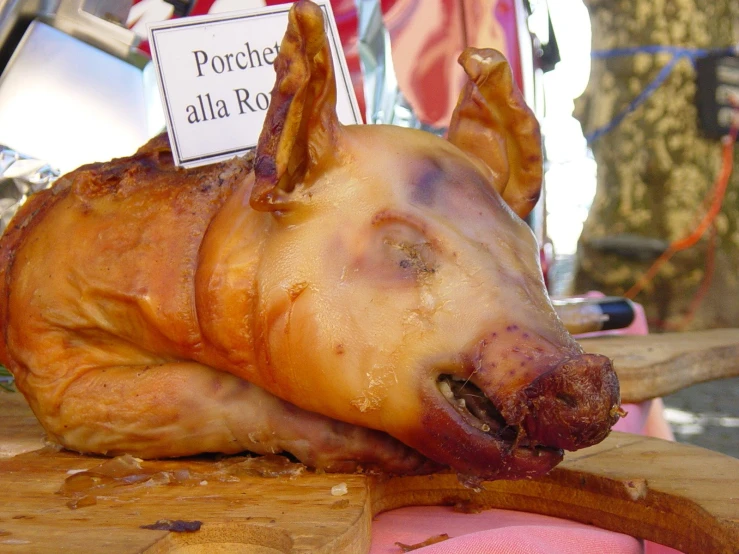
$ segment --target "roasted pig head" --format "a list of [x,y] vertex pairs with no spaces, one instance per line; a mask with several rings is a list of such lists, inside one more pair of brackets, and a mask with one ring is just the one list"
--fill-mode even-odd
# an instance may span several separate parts
[[554,314],[542,280],[535,239],[522,219],[537,202],[541,188],[541,152],[538,124],[513,83],[509,67],[498,51],[467,49],[459,59],[469,77],[452,120],[448,140],[423,132],[390,126],[341,126],[336,119],[334,78],[322,23],[307,6],[297,6],[276,67],[278,79],[257,153],[251,207],[275,214],[258,274],[259,299],[254,322],[259,370],[255,382],[311,411],[385,431],[423,453],[462,472],[491,477],[517,477],[549,470],[561,457],[561,449],[577,449],[602,441],[619,416],[618,381],[608,358],[584,354]]
[[189,170],[173,168],[166,139],[156,139],[131,158],[80,168],[25,205],[0,243],[0,314],[5,338],[0,354],[50,435],[69,448],[90,452],[130,452],[148,456],[177,456],[201,451],[288,450],[312,464],[340,470],[364,464],[398,473],[424,471],[442,464],[475,479],[517,478],[544,473],[560,461],[563,449],[575,450],[602,441],[620,415],[618,381],[608,358],[584,353],[556,317],[543,284],[536,241],[523,220],[540,196],[542,162],[538,125],[514,85],[506,62],[497,51],[467,49],[459,59],[469,77],[445,139],[420,131],[387,126],[343,126],[337,121],[334,71],[320,9],[308,2],[295,3],[275,67],[277,78],[253,166],[245,158]]

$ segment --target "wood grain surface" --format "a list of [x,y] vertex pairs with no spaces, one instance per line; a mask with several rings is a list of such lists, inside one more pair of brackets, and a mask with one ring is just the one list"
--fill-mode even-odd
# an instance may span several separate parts
[[[133,473],[148,479],[125,483],[125,479],[78,494],[59,494],[65,484],[94,474],[106,460],[42,447],[43,434],[20,394],[3,393],[0,398],[2,456],[0,460],[0,551],[27,552],[196,553],[230,552],[243,553],[361,553],[369,551],[372,519],[378,513],[404,506],[462,504],[474,509],[509,508],[571,519],[666,544],[687,553],[736,553],[739,542],[739,460],[700,448],[615,432],[600,445],[567,455],[565,461],[548,475],[534,480],[489,482],[480,493],[461,486],[453,474],[389,479],[359,475],[321,475],[307,470],[296,476],[260,477],[233,466],[235,460],[192,459],[141,462],[141,470]],[[197,532],[173,532],[141,528],[164,520],[202,523]],[[95,497],[92,506],[79,501],[79,494]],[[72,510],[75,500],[82,506]],[[337,494],[346,485],[346,494]]]
[[739,329],[721,329],[704,331],[658,334],[639,336],[609,336],[583,339],[579,341],[587,352],[603,354],[611,358],[620,381],[622,402],[637,403],[652,398],[666,396],[694,384],[716,379],[739,376]]

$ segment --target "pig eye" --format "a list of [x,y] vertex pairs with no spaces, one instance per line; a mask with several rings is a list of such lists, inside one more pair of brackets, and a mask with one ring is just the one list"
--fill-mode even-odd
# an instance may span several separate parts
[[394,214],[390,216],[383,212],[383,217],[373,220],[373,238],[363,264],[370,271],[375,279],[392,284],[414,284],[430,277],[436,272],[435,246],[426,234],[424,228],[411,218]]
[[409,235],[401,230],[392,230],[383,240],[385,255],[391,264],[397,267],[402,272],[418,275],[435,273],[435,269],[430,259],[431,255],[429,242],[422,240],[413,240],[423,237],[411,237],[402,235]]

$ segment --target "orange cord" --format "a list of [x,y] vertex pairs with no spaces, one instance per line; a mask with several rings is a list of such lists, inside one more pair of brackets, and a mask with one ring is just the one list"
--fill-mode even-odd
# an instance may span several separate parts
[[714,188],[713,200],[707,212],[699,224],[687,237],[673,242],[668,247],[637,282],[623,295],[627,298],[633,300],[657,274],[660,269],[675,253],[693,246],[702,238],[708,228],[711,227],[722,206],[726,191],[733,168],[734,146],[736,142],[738,129],[736,118],[728,135],[723,138],[722,161],[722,166]]

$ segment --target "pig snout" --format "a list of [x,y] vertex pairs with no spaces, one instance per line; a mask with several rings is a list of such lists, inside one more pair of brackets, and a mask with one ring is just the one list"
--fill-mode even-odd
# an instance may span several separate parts
[[517,440],[528,444],[568,450],[575,450],[596,444],[604,439],[621,414],[619,382],[610,360],[605,356],[583,353],[580,347],[570,338],[561,342],[551,335],[548,340],[536,333],[510,326],[505,333],[495,333],[480,342],[473,358],[477,371],[469,377],[498,410],[505,425],[517,429]]
[[619,418],[619,384],[610,360],[604,356],[592,354],[581,354],[563,361],[554,368],[536,379],[522,392],[528,409],[521,425],[530,441],[565,450],[575,450],[596,444],[604,439]]
[[447,455],[455,459],[448,463],[463,473],[490,475],[490,468],[482,466],[485,459],[498,459],[495,477],[518,478],[548,470],[560,460],[563,450],[575,450],[596,444],[604,439],[621,415],[618,379],[609,359],[603,356],[583,353],[578,344],[567,335],[547,334],[547,338],[515,325],[508,325],[486,336],[453,363],[437,365],[435,370],[437,388],[451,409],[444,412],[429,407],[429,420],[456,419],[466,429],[456,454],[450,450],[451,437],[443,437]]

